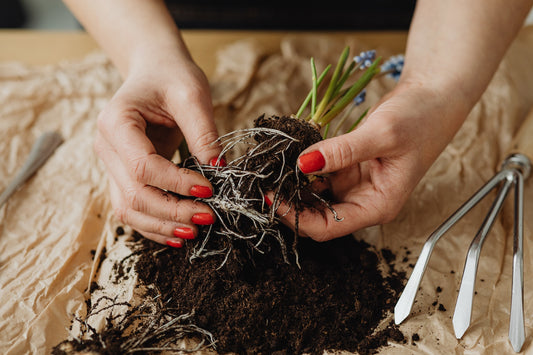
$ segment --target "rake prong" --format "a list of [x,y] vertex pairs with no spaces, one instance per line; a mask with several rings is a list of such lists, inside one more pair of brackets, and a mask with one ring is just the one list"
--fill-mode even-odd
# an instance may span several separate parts
[[418,259],[411,275],[395,307],[394,312],[394,316],[395,324],[398,325],[404,321],[408,316],[411,310],[417,291],[433,249],[438,239],[432,238],[430,237],[426,242]]
[[486,237],[490,230],[494,222],[513,183],[514,177],[514,172],[509,170],[504,170],[495,176],[504,181],[486,217],[471,244],[468,251],[459,292],[456,303],[453,319],[453,325],[456,338],[460,339],[468,328],[471,320],[472,308],[476,275],[480,252]]
[[523,309],[523,218],[523,199],[524,177],[517,172],[515,177],[514,204],[514,225],[513,248],[513,262],[512,281],[511,308],[509,328],[509,340],[515,352],[520,352],[525,340],[524,310]]

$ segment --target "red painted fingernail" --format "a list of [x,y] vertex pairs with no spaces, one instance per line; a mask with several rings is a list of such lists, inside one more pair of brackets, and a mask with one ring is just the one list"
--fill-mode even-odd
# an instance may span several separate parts
[[213,194],[211,188],[205,186],[195,185],[190,189],[190,194],[193,196],[200,198],[208,198],[212,196]]
[[210,160],[210,165],[214,167],[225,167],[227,164],[224,158],[217,159],[219,158],[217,157],[215,157]]
[[176,237],[184,239],[194,239],[195,237],[193,232],[192,229],[185,227],[178,227],[174,230],[173,235]]
[[212,215],[208,213],[198,213],[193,215],[191,219],[192,223],[199,225],[210,225],[214,223],[214,219]]
[[325,165],[325,159],[320,151],[314,151],[303,155],[299,157],[298,161],[298,165],[301,171],[306,174],[314,172],[322,169]]
[[264,195],[264,199],[266,203],[269,207],[272,206],[272,202],[267,195]]
[[175,248],[182,248],[183,246],[183,242],[181,240],[177,240],[169,239],[171,240],[167,240],[166,243],[169,246]]

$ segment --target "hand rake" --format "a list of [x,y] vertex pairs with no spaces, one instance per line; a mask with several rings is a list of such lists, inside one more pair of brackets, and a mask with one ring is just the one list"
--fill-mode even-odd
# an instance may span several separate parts
[[472,241],[467,254],[462,278],[453,318],[453,326],[457,340],[462,337],[470,325],[476,276],[480,253],[483,243],[493,224],[510,190],[514,186],[514,209],[513,256],[511,302],[511,307],[509,331],[509,339],[513,349],[519,353],[525,341],[525,335],[523,299],[523,200],[524,180],[530,175],[533,158],[533,110],[531,110],[521,127],[513,143],[509,154],[502,164],[501,170],[456,211],[430,235],[424,245],[416,264],[403,292],[396,305],[394,311],[395,323],[400,324],[410,313],[418,289],[432,252],[439,239],[459,220],[489,193],[494,189],[498,189],[497,195],[479,230]]

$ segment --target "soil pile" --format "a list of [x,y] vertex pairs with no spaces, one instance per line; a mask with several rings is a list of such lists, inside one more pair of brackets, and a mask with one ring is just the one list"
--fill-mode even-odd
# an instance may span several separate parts
[[[136,268],[142,283],[156,285],[163,300],[168,300],[168,307],[173,308],[179,313],[189,313],[194,310],[191,322],[213,334],[218,352],[255,353],[304,353],[321,354],[325,350],[344,350],[371,353],[388,342],[405,342],[403,334],[389,321],[377,328],[393,307],[405,276],[393,271],[390,277],[383,278],[379,270],[380,256],[367,244],[348,236],[325,243],[318,243],[306,238],[300,239],[298,246],[301,268],[285,263],[277,245],[273,244],[269,253],[263,254],[253,251],[252,258],[239,258],[236,253],[218,270],[222,257],[189,260],[187,248],[179,250],[169,249],[161,250],[161,246],[143,239],[144,250]],[[284,234],[293,235],[288,229]]]

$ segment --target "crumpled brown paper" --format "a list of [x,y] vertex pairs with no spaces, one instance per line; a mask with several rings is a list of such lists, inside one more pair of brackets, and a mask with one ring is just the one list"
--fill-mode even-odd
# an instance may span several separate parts
[[[12,63],[0,63],[0,157],[0,189],[4,188],[22,164],[37,136],[43,131],[58,130],[66,141],[38,173],[0,210],[0,354],[49,353],[51,348],[67,338],[73,314],[83,315],[90,282],[94,278],[110,294],[124,300],[133,300],[134,274],[127,285],[111,282],[110,260],[123,258],[129,252],[123,238],[115,239],[116,222],[112,215],[107,195],[105,171],[92,150],[96,116],[120,84],[118,73],[103,55],[91,55],[81,62],[38,68]],[[355,237],[364,239],[379,247],[390,247],[398,256],[399,264],[410,273],[408,263],[414,263],[425,239],[435,228],[496,172],[508,146],[526,113],[533,104],[533,28],[525,28],[512,46],[489,87],[454,140],[432,167],[394,222],[357,232]],[[462,340],[455,340],[451,322],[466,251],[490,204],[488,199],[470,213],[438,243],[431,260],[411,315],[401,327],[407,337],[416,332],[421,338],[415,344],[392,344],[381,353],[428,353],[432,354],[467,353],[499,354],[512,352],[507,337],[510,300],[512,244],[511,209],[507,206],[488,237],[480,260],[472,324]],[[344,45],[350,44],[354,52],[370,48],[354,40],[347,44],[326,37],[315,36],[307,39],[294,40],[289,38],[282,42],[279,54],[267,55],[256,42],[239,42],[220,53],[218,71],[211,80],[217,121],[221,133],[251,125],[252,120],[261,114],[293,114],[310,86],[308,57],[315,56],[318,68],[334,62]],[[528,281],[532,272],[533,187],[531,181],[526,183],[525,288],[526,342],[522,351],[531,352],[533,297],[533,289]],[[372,83],[367,96],[367,103],[372,104],[395,85],[391,79],[384,78]],[[438,312],[435,301],[447,310]],[[94,319],[93,325],[100,326],[99,320]],[[107,258],[99,267],[100,257]]]

